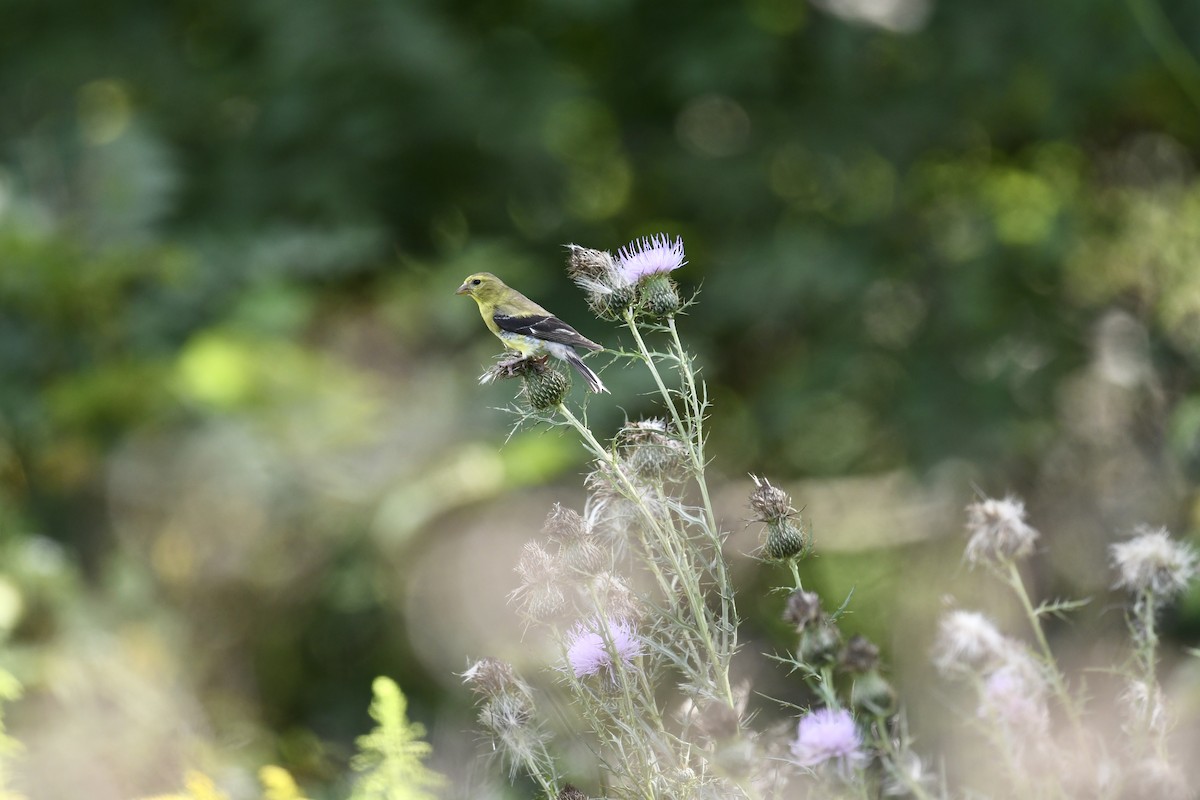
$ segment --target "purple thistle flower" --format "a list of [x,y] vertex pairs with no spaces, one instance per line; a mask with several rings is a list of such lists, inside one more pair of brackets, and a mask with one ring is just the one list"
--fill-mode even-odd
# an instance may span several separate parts
[[[581,678],[606,671],[610,678],[615,678],[614,655],[629,667],[634,659],[642,654],[642,644],[632,624],[624,620],[609,621],[605,629],[603,620],[593,619],[587,623],[579,622],[568,634],[567,660],[576,677]],[[612,646],[611,652],[606,644],[605,633]]]
[[980,718],[1003,724],[1009,731],[1020,732],[1022,737],[1045,737],[1049,731],[1049,716],[1044,697],[1044,686],[1035,666],[1031,661],[1018,658],[992,672],[983,685],[977,714]]
[[678,237],[672,242],[666,234],[662,233],[650,237],[646,237],[633,241],[618,251],[617,268],[622,277],[630,283],[636,283],[641,279],[653,275],[664,274],[679,268],[686,263],[682,238]]
[[843,709],[822,708],[808,714],[799,720],[797,739],[790,745],[795,762],[801,766],[813,768],[829,762],[835,762],[839,772],[861,766],[866,760],[859,732],[850,713]]

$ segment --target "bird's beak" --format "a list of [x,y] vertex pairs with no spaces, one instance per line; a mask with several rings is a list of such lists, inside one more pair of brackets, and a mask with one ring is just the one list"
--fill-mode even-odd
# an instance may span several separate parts
[[465,282],[456,290],[455,294],[458,295],[468,294],[470,290],[468,284]]

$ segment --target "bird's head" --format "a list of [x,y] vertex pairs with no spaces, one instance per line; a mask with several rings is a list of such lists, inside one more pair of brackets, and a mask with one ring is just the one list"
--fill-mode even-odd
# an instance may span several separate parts
[[455,294],[468,295],[480,303],[498,299],[507,288],[505,284],[494,274],[486,272],[480,272],[468,276],[458,288]]

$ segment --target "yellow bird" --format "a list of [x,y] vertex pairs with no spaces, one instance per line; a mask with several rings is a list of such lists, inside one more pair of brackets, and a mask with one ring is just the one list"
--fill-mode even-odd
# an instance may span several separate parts
[[480,272],[468,276],[455,293],[469,295],[476,301],[485,324],[507,347],[527,357],[549,355],[567,362],[581,375],[592,392],[600,393],[608,391],[597,374],[586,365],[575,352],[576,347],[592,350],[603,350],[602,346],[586,338],[542,307],[507,285],[492,273]]

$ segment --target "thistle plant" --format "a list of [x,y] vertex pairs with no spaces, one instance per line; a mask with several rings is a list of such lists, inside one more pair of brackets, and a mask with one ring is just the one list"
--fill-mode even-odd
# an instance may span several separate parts
[[[525,383],[512,409],[518,423],[570,430],[589,454],[588,497],[580,511],[556,506],[548,517],[543,537],[526,544],[516,568],[520,583],[511,598],[530,631],[554,641],[560,656],[548,671],[569,700],[581,738],[595,754],[600,776],[592,790],[610,798],[763,798],[848,790],[864,796],[890,788],[924,797],[926,781],[895,710],[895,695],[881,673],[877,648],[860,636],[844,639],[834,614],[823,613],[820,599],[802,587],[798,563],[812,553],[813,533],[784,491],[757,476],[748,503],[766,532],[759,556],[764,563],[787,564],[792,577],[786,613],[797,629],[797,655],[785,659],[804,679],[797,692],[809,700],[789,735],[752,730],[746,711],[749,688],[732,680],[730,664],[738,648],[738,614],[724,546],[729,533],[715,515],[705,469],[709,398],[694,358],[680,336],[679,315],[685,308],[672,274],[686,263],[682,240],[661,234],[630,243],[613,253],[568,245],[567,269],[598,318],[618,324],[626,346],[609,351],[614,364],[646,371],[654,388],[658,416],[628,421],[608,437],[593,431],[584,409],[568,403],[566,392],[539,401],[528,367],[505,358],[485,374],[486,381],[519,376]],[[585,798],[579,777],[568,785],[551,727],[541,719],[535,690],[511,665],[485,657],[463,675],[480,700],[480,724],[513,773],[525,772],[548,798]],[[868,776],[868,765],[885,765]]]
[[1125,723],[1120,739],[1108,741],[1092,723],[1096,712],[1086,707],[1086,687],[1078,677],[1072,687],[1052,651],[1042,623],[1048,617],[1064,615],[1083,606],[1087,601],[1052,601],[1034,606],[1017,563],[1031,555],[1040,534],[1026,522],[1024,504],[1011,496],[1002,500],[984,499],[967,507],[968,540],[963,559],[970,567],[984,567],[1008,587],[1023,610],[1033,644],[1004,634],[982,613],[957,609],[942,616],[932,660],[944,676],[965,680],[974,686],[979,701],[974,716],[979,731],[1003,757],[1002,772],[1008,783],[1007,792],[1016,796],[1179,799],[1196,796],[1170,759],[1166,738],[1172,722],[1157,677],[1158,646],[1157,617],[1164,605],[1185,590],[1196,575],[1197,555],[1190,546],[1172,539],[1165,529],[1137,528],[1129,540],[1112,545],[1109,552],[1117,575],[1116,588],[1129,592],[1127,626],[1133,646],[1129,661],[1107,669],[1126,685],[1118,700]]
[[1127,622],[1133,644],[1132,664],[1125,694],[1128,724],[1138,757],[1167,762],[1166,737],[1170,722],[1164,699],[1157,678],[1158,645],[1157,618],[1163,608],[1186,589],[1196,575],[1198,556],[1192,548],[1171,538],[1166,529],[1139,526],[1129,540],[1111,545],[1110,550],[1112,563],[1117,573],[1116,587],[1125,590],[1129,596]]
[[[557,655],[546,668],[551,685],[527,680],[510,664],[484,657],[462,675],[479,698],[479,724],[514,776],[525,773],[547,799],[607,798],[946,798],[952,796],[945,777],[914,749],[904,710],[873,641],[844,628],[851,597],[830,601],[804,585],[801,566],[814,553],[814,529],[787,491],[758,475],[746,501],[761,544],[750,556],[726,554],[727,528],[714,513],[706,472],[707,389],[679,331],[682,303],[672,274],[685,263],[682,240],[659,235],[631,243],[616,253],[570,245],[567,270],[599,318],[618,325],[625,346],[608,350],[613,365],[645,371],[654,387],[655,417],[627,421],[609,436],[598,433],[556,377],[552,393],[538,388],[539,368],[502,359],[485,378],[519,377],[525,382],[512,409],[519,425],[542,426],[573,433],[590,457],[586,500],[578,510],[555,505],[540,536],[525,545],[516,568],[520,583],[510,596],[530,635],[546,638]],[[983,612],[952,608],[938,622],[932,664],[945,680],[965,683],[975,696],[959,715],[997,755],[992,797],[1076,798],[1190,797],[1168,753],[1169,712],[1157,679],[1158,614],[1194,578],[1197,554],[1161,530],[1142,529],[1110,550],[1119,588],[1129,593],[1130,660],[1114,669],[1126,682],[1122,700],[1131,748],[1097,733],[1083,680],[1065,673],[1051,647],[1043,622],[1079,609],[1085,601],[1034,602],[1023,572],[1042,540],[1019,498],[982,499],[968,506],[964,564],[991,575],[1010,591],[1024,613],[1026,630],[1005,633]],[[782,616],[795,632],[791,652],[772,657],[794,677],[795,695],[780,701],[788,726],[759,725],[746,710],[752,687],[731,673],[740,624],[729,567],[730,557],[752,557],[788,575]],[[562,754],[583,744],[595,761],[585,769]],[[557,726],[550,723],[546,708],[557,710]]]

